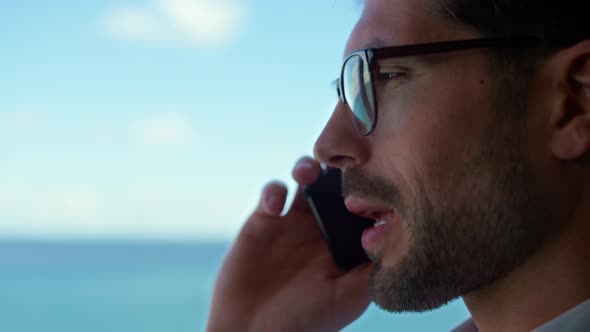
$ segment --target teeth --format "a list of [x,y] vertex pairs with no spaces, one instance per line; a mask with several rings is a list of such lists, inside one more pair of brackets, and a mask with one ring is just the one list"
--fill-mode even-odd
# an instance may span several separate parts
[[383,220],[381,221],[377,220],[374,225],[374,227],[379,227],[384,225],[388,223],[388,222]]

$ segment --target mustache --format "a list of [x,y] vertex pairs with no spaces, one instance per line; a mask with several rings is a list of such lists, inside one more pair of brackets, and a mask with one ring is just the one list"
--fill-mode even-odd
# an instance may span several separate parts
[[396,206],[398,208],[402,208],[401,203],[401,194],[396,185],[389,180],[378,176],[371,176],[357,169],[347,169],[342,171],[342,185],[341,189],[342,195],[345,198],[351,195],[372,199]]

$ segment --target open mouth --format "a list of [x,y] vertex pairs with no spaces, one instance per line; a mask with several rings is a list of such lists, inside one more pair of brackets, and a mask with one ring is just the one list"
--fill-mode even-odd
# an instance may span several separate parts
[[368,251],[377,250],[382,246],[385,239],[391,236],[392,225],[399,223],[399,217],[394,209],[389,206],[381,204],[381,205],[356,197],[350,196],[345,199],[345,204],[348,210],[353,213],[365,218],[374,220],[373,227],[364,230],[361,240],[364,249]]
[[372,219],[375,221],[373,227],[378,228],[386,225],[390,223],[395,217],[395,211],[391,210],[373,211],[357,211],[359,210],[351,211],[351,212],[368,219]]
[[389,222],[385,220],[376,220],[376,221],[373,227],[375,227],[375,228],[383,226],[387,224]]

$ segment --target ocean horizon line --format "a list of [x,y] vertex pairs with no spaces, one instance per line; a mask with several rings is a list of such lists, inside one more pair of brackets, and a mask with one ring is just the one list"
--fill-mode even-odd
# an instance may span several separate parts
[[0,244],[45,244],[49,245],[53,244],[90,245],[115,245],[119,244],[130,245],[182,245],[210,245],[215,246],[220,245],[229,246],[235,239],[231,237],[225,238],[219,238],[181,237],[177,238],[173,237],[135,237],[131,236],[119,237],[115,236],[111,237],[107,236],[87,237],[72,237],[68,236],[60,237],[53,237],[5,236],[0,236]]

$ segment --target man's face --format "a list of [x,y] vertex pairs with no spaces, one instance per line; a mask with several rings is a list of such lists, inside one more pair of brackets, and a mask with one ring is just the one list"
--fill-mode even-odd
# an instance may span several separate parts
[[[489,71],[489,59],[484,51],[476,50],[406,58],[381,60],[382,72],[402,73],[396,79],[377,85],[378,123],[373,133],[365,137],[356,132],[346,107],[340,103],[316,144],[316,155],[321,161],[343,170],[343,192],[350,210],[386,223],[363,234],[363,245],[374,262],[370,288],[372,299],[384,309],[394,311],[422,311],[436,308],[459,296],[492,283],[506,275],[534,253],[555,232],[547,197],[538,187],[528,156],[524,117],[515,116],[524,103],[525,93],[502,86]],[[388,46],[476,38],[477,34],[432,13],[434,0],[369,0],[359,21],[351,35],[345,53],[376,45]]]

